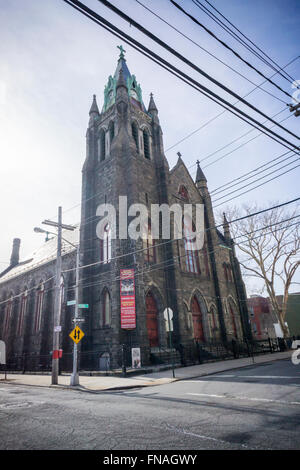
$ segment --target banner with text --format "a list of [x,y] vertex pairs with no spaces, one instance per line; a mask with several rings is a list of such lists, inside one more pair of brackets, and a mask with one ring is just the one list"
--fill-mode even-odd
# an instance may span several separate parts
[[120,289],[121,311],[121,329],[132,329],[136,328],[136,322],[135,299],[135,288],[134,269],[120,269]]

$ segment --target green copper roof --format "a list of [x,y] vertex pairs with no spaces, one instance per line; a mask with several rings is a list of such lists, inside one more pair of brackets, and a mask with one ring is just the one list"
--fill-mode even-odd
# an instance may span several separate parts
[[118,46],[121,52],[118,61],[117,67],[113,76],[109,75],[108,81],[104,89],[104,103],[103,107],[102,112],[104,112],[108,109],[115,103],[116,93],[116,87],[119,76],[120,71],[122,68],[123,76],[127,86],[128,94],[130,97],[133,104],[141,108],[143,112],[147,112],[144,104],[142,98],[142,91],[140,85],[137,83],[135,75],[131,75],[126,63],[126,60],[124,56],[125,51],[122,46]]

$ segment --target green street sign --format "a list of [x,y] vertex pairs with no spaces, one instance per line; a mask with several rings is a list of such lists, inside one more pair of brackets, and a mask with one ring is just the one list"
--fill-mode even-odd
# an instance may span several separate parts
[[72,301],[67,301],[67,306],[75,305],[76,304],[76,300],[70,300]]
[[78,308],[84,308],[82,309],[86,308],[89,308],[89,304],[78,304]]

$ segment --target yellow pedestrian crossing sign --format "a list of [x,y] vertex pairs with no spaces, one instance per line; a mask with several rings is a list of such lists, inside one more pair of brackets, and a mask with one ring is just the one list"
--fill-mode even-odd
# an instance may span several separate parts
[[76,326],[69,335],[76,344],[80,342],[84,335],[84,332],[77,326]]

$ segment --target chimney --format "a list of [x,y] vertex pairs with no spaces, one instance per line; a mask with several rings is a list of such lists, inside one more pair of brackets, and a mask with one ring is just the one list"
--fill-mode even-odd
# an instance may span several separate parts
[[10,262],[10,267],[12,267],[16,266],[19,262],[19,253],[21,240],[19,238],[15,238],[13,241],[13,245],[11,257]]

